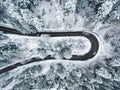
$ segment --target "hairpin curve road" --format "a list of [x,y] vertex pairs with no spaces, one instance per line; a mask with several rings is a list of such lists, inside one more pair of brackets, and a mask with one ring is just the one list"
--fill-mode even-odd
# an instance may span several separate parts
[[[69,31],[59,32],[47,32],[49,31],[45,32],[40,32],[28,34],[23,34],[15,29],[10,28],[6,27],[0,26],[0,31],[1,31],[5,34],[16,34],[20,35],[33,36],[40,36],[44,34],[47,34],[51,36],[49,37],[58,37],[73,36],[81,36],[85,37],[90,41],[91,45],[91,49],[87,53],[83,55],[78,55],[80,56],[76,55],[72,55],[72,58],[66,60],[80,61],[83,61],[93,58],[97,53],[99,49],[99,43],[98,39],[95,34],[91,33],[92,32],[80,31],[71,31],[67,32]],[[52,60],[54,59],[55,61],[55,57],[52,57],[49,55],[43,59],[33,58],[29,60],[24,61],[24,64],[23,62],[19,62],[3,68],[1,69],[0,70],[0,74],[11,70],[19,66],[22,66],[33,62],[47,60],[53,59]],[[63,57],[62,59],[64,60],[67,59]]]

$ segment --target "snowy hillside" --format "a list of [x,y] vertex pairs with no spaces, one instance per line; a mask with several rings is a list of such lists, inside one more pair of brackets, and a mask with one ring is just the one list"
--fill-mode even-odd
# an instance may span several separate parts
[[[71,37],[63,38],[52,38],[47,35],[39,36],[41,37],[35,36],[24,36],[9,34],[4,34],[0,31],[0,70],[3,68],[21,61],[22,65],[15,68],[9,71],[0,74],[0,90],[120,90],[120,0],[0,0],[0,26],[10,27],[14,28],[24,34],[27,34],[39,32],[44,32],[52,30],[58,31],[59,30],[69,31],[73,30],[73,31],[81,29],[84,31],[88,31],[95,34],[99,39],[100,47],[99,51],[95,57],[89,60],[83,61],[78,61],[62,60],[61,57],[70,58],[72,54],[84,54],[90,50],[91,46],[89,40],[83,37],[77,37],[69,38]],[[39,60],[35,62],[30,63],[23,65],[27,62],[24,60],[29,60],[34,57],[43,59],[43,60]],[[44,60],[44,58],[49,54],[54,56],[58,59],[52,60]],[[61,52],[62,48],[66,48],[62,54]]]

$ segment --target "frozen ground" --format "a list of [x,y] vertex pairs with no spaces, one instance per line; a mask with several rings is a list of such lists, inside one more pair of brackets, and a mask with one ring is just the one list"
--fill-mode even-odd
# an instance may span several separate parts
[[39,37],[35,36],[37,37],[25,36],[18,35],[2,34],[4,35],[3,37],[7,36],[7,39],[5,39],[1,40],[0,49],[0,54],[1,52],[0,59],[1,63],[0,65],[1,69],[3,67],[9,66],[7,65],[12,64],[18,62],[19,62],[35,57],[43,59],[49,55],[58,59],[62,59],[64,56],[66,59],[70,59],[72,56],[73,55],[83,55],[89,52],[91,45],[90,41],[86,38],[82,36],[70,37],[51,37],[47,35],[43,35]]
[[[93,59],[85,61],[71,61],[58,59],[54,60],[46,61],[42,61],[36,62],[22,66],[5,73],[0,74],[0,90],[120,90],[120,0],[0,0],[0,24],[16,28],[18,30],[23,33],[33,33],[43,31],[47,31],[45,30],[50,29],[61,30],[59,29],[69,30],[81,28],[85,28],[85,30],[91,31],[99,36],[101,45],[99,53]],[[56,46],[54,39],[49,40],[49,36],[43,36],[39,38],[33,37],[24,37],[8,35],[3,35],[1,32],[0,37],[0,68],[1,68],[21,60],[29,59],[33,56],[40,57],[44,58],[45,55],[49,53],[53,54],[50,47],[48,43],[52,42]],[[56,42],[61,45],[57,46],[64,46],[58,48],[53,46],[53,49],[58,49],[58,51],[66,45],[68,46],[78,39],[71,41],[69,41],[66,37],[65,40]],[[65,55],[69,58],[71,51],[67,50]],[[89,41],[85,41],[89,44],[84,44],[90,46]],[[49,49],[47,53],[45,53],[46,49]],[[79,42],[81,45],[81,38]],[[84,49],[86,50],[90,48]],[[41,45],[41,47],[38,46]]]

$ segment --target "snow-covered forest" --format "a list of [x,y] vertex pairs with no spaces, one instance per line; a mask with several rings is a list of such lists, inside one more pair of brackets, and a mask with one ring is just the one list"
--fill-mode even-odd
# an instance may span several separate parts
[[[120,90],[120,0],[0,0],[0,26],[3,26],[13,28],[24,34],[29,34],[38,32],[55,31],[60,31],[65,30],[68,32],[72,30],[79,30],[88,31],[98,36],[100,44],[100,48],[99,51],[95,57],[89,60],[83,61],[75,61],[63,60],[60,58],[64,56],[67,59],[71,58],[72,54],[76,53],[83,54],[89,50],[91,46],[89,41],[85,38],[81,37],[77,38],[50,38],[49,35],[44,35],[39,37],[14,35],[10,34],[4,34],[0,31],[0,69],[15,63],[20,62],[25,63],[24,60],[29,60],[33,57],[38,57],[43,59],[49,54],[53,55],[58,59],[54,60],[44,60],[35,62],[25,65],[19,67],[19,66],[12,70],[4,73],[0,74],[0,90]],[[63,53],[61,49],[66,47]]]

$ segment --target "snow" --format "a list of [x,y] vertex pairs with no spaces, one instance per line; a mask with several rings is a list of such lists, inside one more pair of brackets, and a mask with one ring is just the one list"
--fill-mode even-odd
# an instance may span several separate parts
[[100,7],[102,13],[102,17],[104,17],[112,10],[113,4],[111,1],[106,0],[102,5],[101,9]]
[[107,79],[110,79],[111,77],[111,76],[105,68],[101,68],[101,69],[96,71],[96,75],[97,73],[98,75],[103,77]]
[[[1,0],[0,5],[6,7],[3,11],[0,9],[4,14],[0,14],[0,25],[4,25],[10,27],[14,27],[23,33],[30,33],[44,31],[54,30],[69,31],[81,30],[81,27],[83,31],[88,31],[94,33],[99,39],[100,45],[100,49],[96,56],[90,60],[82,61],[75,61],[63,60],[59,58],[64,56],[68,59],[71,58],[71,54],[83,54],[89,51],[91,45],[89,41],[85,38],[81,37],[77,37],[73,39],[68,37],[62,38],[52,38],[48,36],[34,37],[22,36],[6,34],[4,35],[0,33],[0,48],[0,64],[0,68],[2,68],[18,62],[24,62],[25,60],[29,60],[33,57],[38,57],[43,58],[49,54],[52,55],[59,59],[53,60],[39,61],[18,67],[6,73],[0,74],[0,90],[10,90],[8,89],[17,90],[31,90],[30,87],[34,90],[94,90],[119,90],[120,86],[120,55],[119,57],[120,51],[120,25],[119,21],[120,11],[119,5],[112,11],[113,7],[120,1],[118,0],[89,0],[91,1],[85,0],[63,0],[61,5],[59,0],[34,0],[33,3],[30,3],[31,0],[9,0],[5,1]],[[64,52],[64,54],[60,52],[61,48],[65,48],[63,47],[67,47]],[[104,19],[109,13],[109,18],[103,23]],[[52,51],[51,48],[55,50],[56,48],[56,52]],[[71,45],[73,45],[72,50],[70,48]],[[27,5],[31,7],[27,9]],[[85,48],[80,48],[84,46],[85,43]],[[12,49],[13,46],[17,48]],[[84,40],[84,43],[80,42]],[[78,41],[80,45],[78,46]]]
[[[86,38],[81,36],[72,37],[60,37],[62,38],[56,37],[52,37],[45,35],[43,35],[39,37],[23,36],[18,35],[14,35],[6,34],[5,37],[6,35],[9,39],[7,43],[7,41],[1,44],[1,49],[4,49],[4,47],[6,44],[8,48],[12,48],[11,47],[10,45],[14,45],[15,49],[10,49],[1,51],[2,54],[1,59],[7,59],[7,62],[12,63],[18,62],[29,58],[36,57],[43,59],[47,56],[50,55],[56,58],[62,59],[64,56],[66,59],[70,59],[72,56],[73,55],[83,55],[89,52],[91,45],[90,41]],[[5,65],[0,66],[2,67]]]

